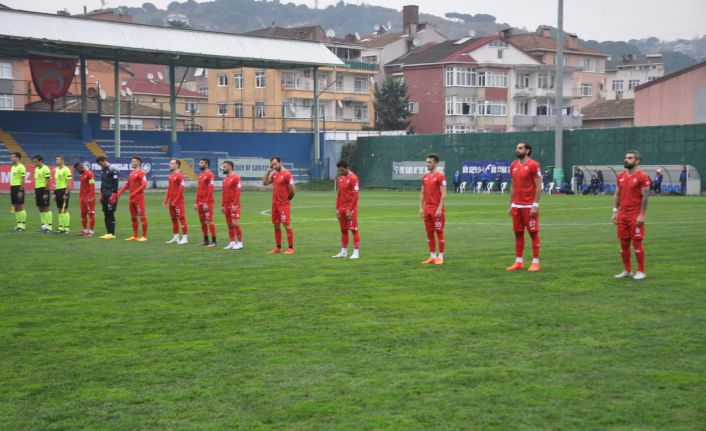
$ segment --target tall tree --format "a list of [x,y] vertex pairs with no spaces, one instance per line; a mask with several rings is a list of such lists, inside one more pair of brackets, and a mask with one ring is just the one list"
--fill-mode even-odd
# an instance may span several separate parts
[[381,89],[376,83],[375,90],[375,110],[376,114],[375,127],[376,130],[403,130],[407,128],[410,122],[406,119],[412,114],[409,110],[409,97],[407,93],[407,85],[401,80],[388,75],[384,79]]

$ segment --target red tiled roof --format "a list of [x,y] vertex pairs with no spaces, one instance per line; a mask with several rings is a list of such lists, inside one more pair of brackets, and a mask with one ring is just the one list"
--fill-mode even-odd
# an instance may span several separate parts
[[376,33],[371,33],[362,35],[358,44],[370,48],[377,48],[386,46],[399,40],[405,37],[405,33],[399,31],[397,32],[389,32],[379,35]]
[[500,37],[499,35],[490,35],[485,37],[471,38],[459,44],[459,40],[452,40],[439,43],[429,43],[406,54],[388,63],[388,65],[392,65],[401,64],[406,66],[413,65],[455,62],[476,62],[468,53]]
[[[537,50],[552,51],[556,51],[556,39],[535,33],[526,33],[528,34],[523,34],[508,36],[507,41],[526,51]],[[568,43],[569,37],[567,37],[564,46],[564,52],[569,53],[609,57],[608,55],[595,49],[584,47],[579,43],[577,44],[578,48],[568,48]]]
[[613,100],[597,101],[583,108],[582,113],[585,120],[609,119],[634,118],[634,99],[623,99],[621,100]]

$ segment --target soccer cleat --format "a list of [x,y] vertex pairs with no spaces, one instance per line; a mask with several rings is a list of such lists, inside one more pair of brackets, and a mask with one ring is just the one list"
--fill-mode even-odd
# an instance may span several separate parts
[[236,243],[233,242],[229,243],[225,248],[224,246],[224,250],[228,250],[235,249],[235,244]]
[[529,268],[528,271],[531,272],[536,272],[541,271],[541,267],[540,267],[539,263],[532,263]]
[[217,246],[217,243],[215,241],[210,243],[209,242],[208,247],[209,247],[213,248]]
[[204,241],[198,244],[200,246],[208,246],[211,244],[207,241]]
[[339,252],[339,253],[331,257],[334,258],[345,258],[347,257],[347,253]]
[[82,232],[79,232],[75,233],[75,237],[76,236],[82,237],[87,235],[86,232],[80,231]]
[[351,256],[350,259],[359,259],[360,257],[358,253],[354,252]]
[[293,248],[289,248],[283,253],[286,255],[293,255],[294,253],[294,252]]
[[12,232],[16,232],[20,230],[21,230],[21,228],[17,226],[14,227],[9,230]]
[[138,240],[138,237],[134,236],[132,236],[130,237],[125,239],[125,241],[131,241]]
[[435,262],[433,262],[437,265],[443,265],[444,263],[444,259],[440,257],[437,257]]
[[108,240],[112,240],[115,239],[115,235],[111,234],[107,234],[100,237],[100,238]]
[[188,240],[184,238],[183,238],[177,242],[177,245],[181,245],[188,244]]
[[95,234],[91,232],[87,232],[89,233],[86,233],[82,236],[87,237],[93,237]]
[[524,269],[524,264],[521,262],[516,262],[511,266],[506,268],[507,271],[515,271]]
[[638,271],[634,274],[633,279],[636,280],[642,280],[646,278],[646,274],[643,272]]
[[45,233],[49,232],[48,229],[44,228],[41,228],[35,231],[37,233]]
[[167,244],[178,243],[179,241],[178,237],[175,237],[170,240],[165,243]]
[[268,253],[272,254],[276,254],[283,253],[282,249],[277,247],[273,249]]
[[625,271],[625,270],[620,273],[614,276],[614,278],[620,279],[625,278],[633,278],[633,274],[629,271]]
[[422,261],[421,264],[436,264],[436,258],[431,257],[426,260]]
[[137,241],[142,242],[144,242],[148,240],[147,237],[143,236],[141,238],[140,236],[137,240]]
[[244,247],[243,243],[241,242],[237,242],[234,247],[235,250],[243,249]]

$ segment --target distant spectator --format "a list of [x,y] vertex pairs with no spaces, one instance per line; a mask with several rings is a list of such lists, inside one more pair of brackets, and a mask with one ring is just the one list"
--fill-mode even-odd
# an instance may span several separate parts
[[457,170],[456,170],[453,175],[454,187],[455,193],[459,193],[460,191],[461,176],[459,171]]
[[502,178],[502,174],[503,173],[499,172],[496,174],[495,181],[495,186],[498,192],[500,192],[501,188]]
[[480,176],[480,180],[482,183],[482,190],[485,190],[490,177],[490,174],[489,169],[484,171],[483,171]]
[[601,170],[597,170],[596,174],[597,180],[598,193],[602,194],[605,192],[604,185],[604,178],[603,174]]
[[598,184],[598,178],[596,172],[594,171],[591,176],[591,178],[590,185],[588,190],[590,194],[598,194],[599,189]]
[[661,171],[661,169],[657,169],[654,179],[653,183],[653,187],[655,194],[661,194],[661,187],[663,179],[663,175]]
[[679,179],[681,187],[681,191],[682,195],[686,195],[687,189],[687,181],[688,177],[687,168],[688,167],[684,166],[680,175],[680,179]]
[[551,182],[551,175],[548,169],[545,169],[543,173],[542,179],[543,183],[543,187],[545,191],[547,191]]
[[577,167],[574,172],[574,176],[575,180],[577,193],[581,193],[583,189],[584,178],[584,174],[582,170],[581,169]]

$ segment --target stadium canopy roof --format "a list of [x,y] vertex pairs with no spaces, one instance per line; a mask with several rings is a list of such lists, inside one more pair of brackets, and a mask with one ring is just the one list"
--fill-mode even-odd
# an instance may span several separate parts
[[0,9],[0,56],[7,57],[26,58],[31,55],[83,57],[87,59],[95,59],[127,62],[213,68],[228,68],[247,67],[283,69],[322,66],[346,66],[343,62],[324,45],[316,42],[202,31],[106,21],[14,10]]

